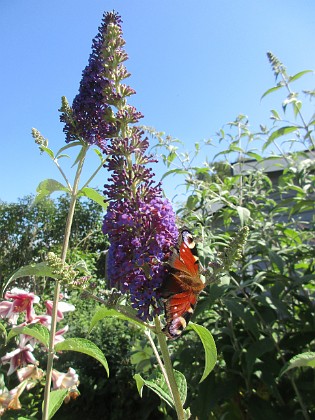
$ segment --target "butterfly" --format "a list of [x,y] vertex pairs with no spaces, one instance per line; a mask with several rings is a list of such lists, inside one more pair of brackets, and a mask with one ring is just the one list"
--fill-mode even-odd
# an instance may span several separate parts
[[160,292],[164,302],[165,315],[166,319],[166,324],[163,331],[169,339],[175,339],[180,337],[192,316],[198,299],[199,293],[203,290],[205,286],[200,277],[199,270],[199,261],[195,244],[193,237],[190,231],[185,228],[180,231],[177,245],[173,250],[168,262],[168,270],[161,287]]

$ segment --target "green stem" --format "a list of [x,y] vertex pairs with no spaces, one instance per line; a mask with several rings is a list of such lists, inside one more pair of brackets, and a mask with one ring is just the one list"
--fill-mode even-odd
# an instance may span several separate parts
[[[56,281],[55,285],[51,327],[47,361],[46,380],[44,396],[44,404],[42,418],[44,420],[48,420],[48,415],[52,374],[54,355],[54,344],[56,331],[57,317],[57,310],[59,301],[60,289],[60,282]],[[63,263],[65,262],[68,248],[71,230],[77,197],[79,182],[88,146],[84,145],[82,148],[82,156],[78,164],[78,166],[74,181],[73,187],[71,190],[71,199],[66,223],[63,243],[61,257]]]
[[169,353],[165,335],[162,331],[160,321],[158,317],[155,317],[155,323],[157,336],[164,363],[165,371],[162,372],[164,373],[166,382],[169,384],[170,389],[173,399],[175,408],[177,415],[178,420],[184,420],[185,416],[182,403],[180,397],[179,391],[177,386],[171,361]]

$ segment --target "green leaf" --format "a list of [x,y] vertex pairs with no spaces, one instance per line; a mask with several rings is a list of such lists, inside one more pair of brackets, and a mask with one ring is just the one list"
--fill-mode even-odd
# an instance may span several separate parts
[[36,190],[37,194],[34,200],[34,203],[37,203],[45,197],[49,196],[50,195],[54,192],[59,191],[69,192],[69,189],[59,182],[53,179],[46,179],[39,184]]
[[239,206],[237,206],[236,209],[238,213],[240,220],[242,228],[250,218],[250,211],[246,208]]
[[[134,376],[139,394],[142,398],[142,392],[144,384],[153,391],[170,406],[174,408],[173,398],[170,392],[164,377],[161,372],[156,372],[147,380],[143,379],[140,374],[135,374]],[[186,400],[187,394],[187,385],[185,377],[181,372],[174,370],[174,374],[180,397],[182,404],[184,404]]]
[[109,204],[104,202],[104,196],[94,189],[89,187],[85,187],[79,192],[78,196],[84,196],[90,199],[95,202],[101,206],[105,209],[106,209],[108,205]]
[[44,146],[40,146],[40,150],[46,152],[53,160],[55,157],[53,151],[49,148]]
[[48,411],[48,416],[49,420],[54,416],[61,406],[64,400],[68,393],[68,389],[58,389],[60,390],[55,390],[50,392],[49,404]]
[[93,150],[97,155],[100,159],[101,162],[104,162],[105,161],[104,156],[102,152],[100,152],[100,150],[96,148],[93,149]]
[[269,250],[268,253],[271,263],[276,265],[278,268],[281,274],[283,274],[284,268],[284,263],[281,257],[275,252],[271,250]]
[[286,372],[294,368],[299,367],[310,367],[315,368],[315,352],[306,352],[297,355],[290,359],[290,360],[282,369],[280,373],[280,376],[284,374]]
[[205,364],[204,371],[202,377],[200,381],[201,382],[208,376],[213,369],[217,360],[217,352],[215,343],[212,335],[208,329],[200,325],[191,322],[186,329],[193,329],[198,335],[203,345],[205,353]]
[[297,130],[297,127],[295,126],[284,126],[286,127],[282,127],[274,131],[269,137],[263,146],[263,150],[265,150],[275,139],[290,133],[293,132]]
[[53,269],[44,262],[39,262],[41,263],[36,263],[28,265],[21,267],[11,275],[6,284],[4,288],[4,291],[9,285],[9,284],[18,278],[28,276],[38,276],[45,277],[58,278],[58,276],[57,275],[53,273]]
[[89,332],[89,334],[96,324],[98,322],[104,318],[107,317],[116,317],[123,320],[131,322],[141,328],[144,329],[145,327],[141,322],[129,317],[128,317],[127,313],[126,315],[114,309],[110,309],[102,307],[95,313],[91,321],[90,326],[88,332]]
[[143,388],[145,384],[145,382],[141,376],[140,374],[136,374],[132,377],[135,379],[138,392],[141,398],[142,398],[142,394]]
[[186,174],[190,173],[186,170],[180,169],[173,169],[169,171],[168,171],[162,176],[161,181],[166,177],[170,175],[171,174]]
[[8,340],[9,340],[18,335],[23,334],[33,337],[41,343],[47,348],[48,348],[49,344],[49,330],[44,326],[40,324],[34,324],[32,325],[12,328],[8,335]]
[[[83,145],[75,160],[75,161],[72,166],[72,168],[78,164],[78,162],[80,162],[85,155],[86,153],[86,147],[87,146]],[[81,143],[80,143],[81,145],[83,144]]]
[[59,149],[57,153],[56,154],[56,158],[60,158],[60,154],[64,151],[68,149],[73,147],[82,145],[83,144],[79,141],[73,141],[75,142],[71,142],[68,144]]
[[2,323],[0,323],[0,336],[1,334],[4,338],[4,345],[6,345],[7,339],[7,333],[6,329]]
[[246,155],[254,159],[258,162],[260,162],[264,160],[264,158],[258,154],[253,152],[249,152],[245,153],[248,154]]
[[266,353],[274,350],[274,343],[272,339],[268,338],[264,338],[259,341],[256,342],[249,346],[246,353],[245,352],[245,357],[247,365],[247,369],[248,375],[251,375],[256,360]]
[[68,338],[61,342],[56,344],[54,348],[56,352],[61,351],[74,351],[86,354],[96,359],[102,364],[106,371],[109,377],[109,370],[107,361],[102,351],[94,343],[89,340],[81,338]]
[[304,75],[308,73],[313,73],[313,71],[311,70],[306,70],[302,71],[298,73],[291,77],[289,77],[289,83],[290,83],[297,80],[303,76]]
[[193,210],[198,202],[198,197],[195,195],[190,195],[187,200],[186,205],[187,209],[189,210]]
[[261,100],[266,96],[271,93],[276,91],[282,88],[284,86],[280,85],[278,85],[274,87],[269,89],[262,95]]
[[282,120],[281,119],[277,111],[275,110],[271,110],[272,115],[271,119],[274,119],[280,121],[278,120]]

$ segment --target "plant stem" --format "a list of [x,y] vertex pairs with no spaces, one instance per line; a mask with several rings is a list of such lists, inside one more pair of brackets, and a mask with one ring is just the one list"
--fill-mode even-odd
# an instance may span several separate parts
[[165,336],[161,329],[160,321],[158,317],[155,317],[155,323],[157,336],[164,363],[165,371],[162,372],[164,373],[166,382],[169,384],[173,399],[175,408],[177,415],[178,420],[184,420],[185,416],[182,403],[180,397],[179,391],[177,386],[171,361]]
[[[48,415],[51,383],[52,377],[53,361],[55,353],[54,352],[54,344],[56,331],[57,317],[57,313],[60,291],[60,282],[56,280],[55,284],[53,305],[49,344],[47,361],[46,380],[44,396],[44,404],[42,418],[44,420],[48,420]],[[62,248],[61,259],[63,263],[65,262],[68,248],[71,230],[77,197],[79,182],[88,146],[84,145],[81,151],[81,158],[79,162],[75,176],[73,187],[71,190],[71,197],[65,229],[63,244]]]

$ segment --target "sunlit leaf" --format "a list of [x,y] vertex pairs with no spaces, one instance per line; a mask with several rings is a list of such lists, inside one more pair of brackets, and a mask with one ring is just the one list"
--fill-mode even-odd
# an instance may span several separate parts
[[49,148],[44,146],[40,146],[40,150],[45,152],[46,153],[53,159],[54,159],[54,152]]
[[289,82],[292,82],[297,80],[303,76],[304,75],[308,73],[313,73],[313,71],[311,70],[306,70],[302,71],[298,73],[291,77],[289,77]]
[[276,91],[282,88],[284,86],[280,85],[278,85],[269,89],[262,95],[261,100],[266,96],[271,93]]
[[56,154],[56,158],[60,158],[60,154],[64,151],[70,148],[71,148],[82,145],[83,144],[79,141],[73,141],[75,142],[71,142],[67,144],[61,148],[60,148]]
[[[142,392],[144,384],[153,391],[170,406],[174,408],[173,398],[170,392],[164,377],[160,372],[156,372],[147,379],[142,378],[140,374],[135,374],[134,376],[139,394],[142,398]],[[187,385],[185,377],[181,372],[174,370],[174,374],[180,397],[182,404],[184,404],[186,400],[187,394]]]
[[53,274],[53,269],[44,262],[39,262],[41,263],[36,263],[28,265],[21,267],[12,274],[8,280],[4,288],[4,291],[8,287],[10,283],[11,283],[18,278],[29,276],[45,277],[58,278],[58,277],[54,272]]
[[283,367],[280,373],[280,376],[284,374],[286,372],[294,368],[299,367],[308,367],[315,368],[315,352],[306,352],[297,355],[290,359],[288,363]]
[[186,170],[180,169],[173,169],[169,171],[165,172],[161,179],[162,180],[166,177],[172,174],[186,174],[190,173]]
[[286,127],[282,127],[274,131],[269,137],[263,146],[263,150],[264,150],[276,139],[280,137],[293,132],[297,130],[297,127],[295,126],[284,126]]
[[205,364],[204,371],[202,377],[199,382],[202,382],[206,378],[213,369],[217,360],[217,352],[215,343],[212,335],[208,329],[200,325],[191,322],[186,329],[191,329],[195,331],[198,335],[203,345],[205,353]]
[[54,416],[61,406],[64,400],[68,393],[68,389],[58,389],[60,390],[55,390],[50,392],[49,399],[48,414],[48,418],[49,420]]
[[39,201],[57,191],[69,192],[69,189],[59,182],[53,179],[46,179],[39,184],[36,190],[37,194],[34,200],[34,203],[38,203]]
[[44,326],[40,324],[34,324],[32,325],[24,326],[12,328],[9,333],[8,336],[8,340],[9,340],[18,335],[23,334],[33,337],[41,343],[47,348],[48,348],[49,342],[49,330]]
[[109,204],[104,202],[104,196],[100,193],[94,189],[89,187],[86,187],[82,189],[78,195],[79,196],[84,196],[90,199],[100,205],[105,209],[106,209],[108,205]]
[[135,320],[132,316],[132,318],[127,315],[123,314],[120,312],[114,309],[110,309],[102,307],[94,314],[90,323],[89,332],[90,333],[91,331],[98,322],[103,319],[107,317],[116,317],[122,320],[128,321],[134,324],[143,329],[146,327],[141,323],[142,322]]
[[102,364],[106,371],[109,377],[109,370],[107,361],[105,356],[101,350],[94,343],[89,340],[81,338],[68,338],[63,341],[56,344],[54,348],[56,352],[63,351],[74,351],[86,354],[96,359]]

